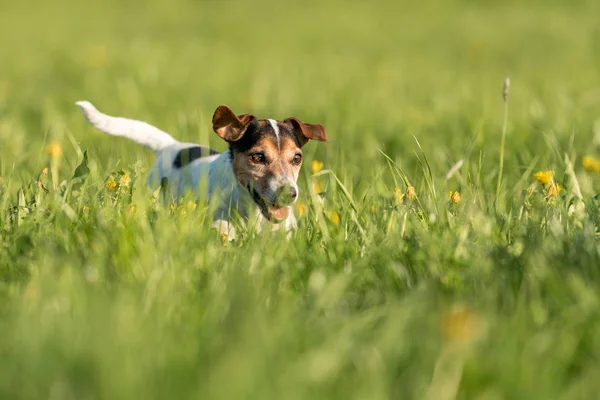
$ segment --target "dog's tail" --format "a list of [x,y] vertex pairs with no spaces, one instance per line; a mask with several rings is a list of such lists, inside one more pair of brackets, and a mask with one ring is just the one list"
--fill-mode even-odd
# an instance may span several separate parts
[[79,101],[75,103],[81,108],[83,114],[89,123],[99,130],[108,134],[115,136],[122,136],[147,147],[158,153],[166,147],[177,142],[174,138],[167,133],[145,122],[118,117],[109,116],[100,112],[89,101]]

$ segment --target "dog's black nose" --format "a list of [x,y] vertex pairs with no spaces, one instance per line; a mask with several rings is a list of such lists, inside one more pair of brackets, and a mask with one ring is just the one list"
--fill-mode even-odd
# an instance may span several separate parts
[[295,201],[298,196],[298,191],[295,187],[291,186],[287,186],[280,188],[277,192],[277,200],[283,204],[287,204],[292,202]]

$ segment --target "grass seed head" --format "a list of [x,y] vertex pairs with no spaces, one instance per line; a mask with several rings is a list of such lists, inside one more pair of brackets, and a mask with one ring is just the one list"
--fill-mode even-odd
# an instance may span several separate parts
[[504,102],[508,102],[510,85],[510,78],[508,77],[507,76],[504,80],[503,85],[503,98]]

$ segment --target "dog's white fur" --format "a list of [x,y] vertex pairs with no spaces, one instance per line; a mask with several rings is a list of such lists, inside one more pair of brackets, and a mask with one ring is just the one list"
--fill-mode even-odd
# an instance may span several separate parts
[[99,130],[111,135],[124,137],[149,148],[157,155],[156,161],[149,172],[147,182],[150,187],[157,188],[166,177],[172,195],[176,198],[180,198],[191,188],[197,198],[204,198],[210,202],[213,207],[214,214],[213,227],[217,229],[230,240],[235,239],[235,230],[232,224],[232,209],[245,220],[249,221],[260,232],[264,225],[271,225],[273,230],[280,229],[290,230],[296,228],[296,220],[291,210],[287,219],[279,224],[274,224],[265,219],[248,192],[239,182],[234,174],[229,152],[195,159],[182,168],[173,168],[173,162],[177,154],[183,149],[198,146],[199,144],[179,142],[167,133],[145,122],[125,118],[109,116],[100,112],[89,101],[80,101],[76,103],[89,123]]

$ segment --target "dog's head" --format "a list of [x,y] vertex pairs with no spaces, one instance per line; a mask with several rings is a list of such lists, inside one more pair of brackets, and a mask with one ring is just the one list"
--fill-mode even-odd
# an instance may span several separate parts
[[235,115],[229,107],[222,105],[216,109],[213,118],[213,128],[217,135],[228,142],[232,156],[233,171],[241,185],[247,189],[265,218],[273,222],[281,222],[289,216],[291,204],[295,202],[298,196],[297,180],[303,159],[301,148],[310,140],[327,141],[325,128],[321,125],[304,123],[295,118],[289,118],[283,121],[261,120],[250,114]]

